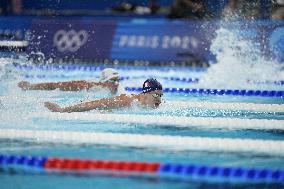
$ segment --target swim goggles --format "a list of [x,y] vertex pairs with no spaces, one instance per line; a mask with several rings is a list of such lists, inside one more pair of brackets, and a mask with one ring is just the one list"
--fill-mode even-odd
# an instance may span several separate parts
[[151,95],[155,98],[160,97],[160,98],[164,95],[162,94],[152,93]]

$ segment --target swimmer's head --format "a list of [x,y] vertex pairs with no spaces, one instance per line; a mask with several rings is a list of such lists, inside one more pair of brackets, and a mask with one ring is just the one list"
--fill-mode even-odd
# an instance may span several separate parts
[[151,78],[149,79],[147,79],[143,84],[142,92],[144,95],[143,101],[142,103],[147,106],[154,107],[152,108],[157,108],[161,103],[161,98],[163,94],[162,87],[161,83],[156,80],[157,79]]
[[148,93],[152,91],[158,90],[162,90],[162,86],[156,79],[152,78],[148,79],[143,83],[143,85],[142,92],[144,93]]
[[102,69],[100,80],[101,83],[105,83],[105,87],[106,85],[110,90],[112,94],[118,93],[117,92],[119,84],[119,75],[118,71],[112,68],[107,68],[103,70]]
[[102,70],[100,80],[100,82],[105,82],[113,79],[114,78],[119,78],[119,74],[118,71],[112,68],[104,68],[106,69]]

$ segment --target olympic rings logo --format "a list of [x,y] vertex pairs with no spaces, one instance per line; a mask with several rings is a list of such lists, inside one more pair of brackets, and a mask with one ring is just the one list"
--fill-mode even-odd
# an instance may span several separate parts
[[58,30],[55,34],[53,40],[54,46],[56,46],[58,51],[61,52],[69,51],[70,52],[75,52],[81,48],[87,41],[88,37],[88,35],[87,31],[83,30],[81,30],[77,32],[75,30],[71,30],[67,32],[64,30]]

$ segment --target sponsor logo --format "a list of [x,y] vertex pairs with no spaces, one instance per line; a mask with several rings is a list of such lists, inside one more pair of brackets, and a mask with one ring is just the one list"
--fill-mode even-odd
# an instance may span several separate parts
[[59,52],[75,52],[79,50],[87,41],[88,37],[88,32],[84,30],[81,30],[77,32],[74,30],[67,31],[63,30],[58,30],[55,34],[53,38],[53,42]]
[[154,36],[134,35],[120,35],[118,40],[118,47],[123,48],[144,48],[159,49],[157,48],[164,49],[189,49],[193,48],[196,49],[199,47],[200,43],[199,39],[193,36],[177,36],[179,35],[171,36],[167,35],[161,36]]

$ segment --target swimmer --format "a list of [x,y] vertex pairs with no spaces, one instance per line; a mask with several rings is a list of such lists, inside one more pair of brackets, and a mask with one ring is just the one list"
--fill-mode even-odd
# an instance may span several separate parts
[[110,90],[110,91],[113,95],[117,93],[119,84],[119,74],[115,69],[109,68],[105,68],[107,69],[102,70],[101,75],[99,82],[90,81],[82,80],[76,81],[56,82],[42,83],[32,84],[26,81],[22,81],[18,83],[18,86],[24,90],[53,90],[58,89],[64,91],[73,91],[90,90],[93,88],[106,88]]
[[132,106],[134,102],[138,102],[140,104],[144,107],[146,107],[157,108],[161,103],[161,98],[163,94],[162,87],[162,86],[156,79],[150,78],[152,79],[147,79],[143,84],[142,93],[138,94],[130,94],[132,95],[121,94],[121,95],[109,98],[105,98],[93,101],[90,101],[77,104],[65,107],[61,107],[55,103],[47,102],[45,102],[45,107],[54,112],[80,112],[94,110],[108,110],[126,107],[130,107]]

